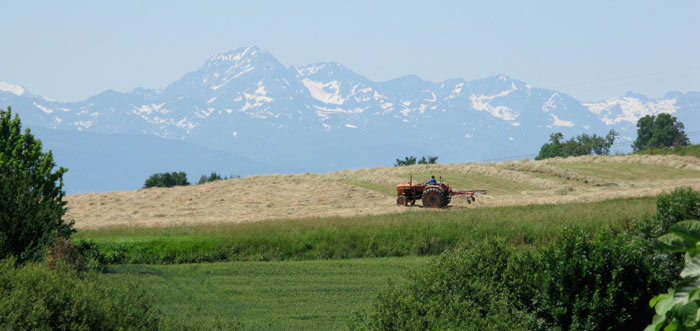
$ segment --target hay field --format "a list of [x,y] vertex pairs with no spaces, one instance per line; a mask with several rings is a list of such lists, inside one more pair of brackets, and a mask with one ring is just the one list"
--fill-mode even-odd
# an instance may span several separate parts
[[432,175],[440,176],[456,190],[473,189],[486,189],[490,194],[477,196],[477,202],[470,205],[460,199],[453,199],[449,209],[458,209],[513,205],[601,201],[614,198],[651,196],[681,186],[690,186],[700,190],[700,158],[688,156],[662,155],[626,155],[622,156],[594,156],[536,161],[523,160],[498,163],[476,163],[419,165],[395,168],[381,167],[319,174],[270,175],[239,178],[185,187],[143,189],[134,191],[70,195],[65,198],[69,208],[66,218],[75,220],[77,228],[98,228],[118,226],[150,227],[253,222],[262,220],[361,215],[371,215],[400,212],[422,212],[419,201],[415,207],[399,207],[395,205],[395,186],[413,175],[414,181],[425,181]]

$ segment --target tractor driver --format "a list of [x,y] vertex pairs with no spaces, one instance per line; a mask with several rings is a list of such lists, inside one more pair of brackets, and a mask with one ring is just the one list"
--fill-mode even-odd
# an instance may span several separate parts
[[437,184],[437,181],[436,181],[434,176],[431,176],[431,179],[427,182],[425,183],[428,185],[432,185]]

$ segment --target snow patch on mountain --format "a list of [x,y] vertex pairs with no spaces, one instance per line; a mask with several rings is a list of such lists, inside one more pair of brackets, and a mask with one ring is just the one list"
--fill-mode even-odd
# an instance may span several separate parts
[[610,125],[617,124],[621,122],[636,122],[640,118],[647,115],[655,115],[661,113],[667,113],[671,114],[677,111],[676,103],[677,99],[663,99],[644,102],[638,98],[627,97],[609,99],[605,101],[597,103],[583,103],[591,112],[601,117],[605,124]]
[[576,124],[574,122],[560,119],[557,115],[553,114],[548,114],[552,117],[553,121],[552,125],[562,127],[560,126],[567,127],[572,127]]
[[38,104],[35,102],[33,102],[33,105],[41,110],[45,113],[49,114],[53,112],[53,110],[46,107],[42,105]]
[[298,66],[294,67],[297,73],[297,78],[307,76],[313,75],[317,73],[321,70],[326,67],[326,63],[321,65],[314,65]]
[[16,85],[5,82],[0,81],[0,91],[12,93],[18,96],[21,96],[26,91],[20,86]]
[[556,109],[556,104],[554,100],[554,98],[559,96],[559,94],[557,93],[553,93],[551,97],[543,104],[542,109],[545,113],[553,111]]
[[493,106],[490,104],[494,99],[506,96],[518,89],[513,81],[511,89],[502,91],[494,95],[471,95],[470,99],[472,103],[472,107],[476,110],[489,112],[493,116],[504,120],[511,121],[515,120],[519,117],[520,113],[505,106]]
[[302,81],[303,85],[306,87],[313,98],[326,104],[332,104],[341,105],[346,101],[340,94],[340,83],[336,80],[326,83],[319,82],[304,78]]
[[[263,84],[262,79],[258,84],[257,88],[253,94],[248,93],[244,92],[243,94],[246,102],[244,106],[240,108],[240,111],[244,112],[250,109],[262,106],[266,103],[270,103],[270,102],[274,101],[274,98],[267,96],[267,92]],[[264,116],[260,118],[265,118]]]

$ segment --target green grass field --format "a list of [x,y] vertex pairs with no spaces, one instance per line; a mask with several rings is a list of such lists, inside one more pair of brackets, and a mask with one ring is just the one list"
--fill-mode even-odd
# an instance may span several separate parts
[[655,180],[664,180],[684,178],[696,178],[700,175],[697,171],[685,169],[677,169],[663,166],[643,164],[615,163],[586,163],[574,164],[559,164],[555,166],[574,171],[582,175],[596,177],[603,180],[618,181],[648,181],[651,177]]
[[[444,182],[449,183],[455,190],[482,189],[488,189],[491,194],[502,194],[525,191],[534,191],[543,190],[541,188],[493,176],[471,173],[462,173],[447,171],[442,171],[439,174]],[[392,197],[396,196],[396,184],[382,184],[367,182],[356,182],[345,182],[348,184],[380,192]],[[412,174],[414,183],[424,182],[431,177],[435,173],[425,171]],[[409,183],[409,178],[406,178],[405,182]],[[437,181],[441,179],[436,177]]]
[[428,210],[416,207],[410,212],[383,215],[340,218],[315,218],[296,220],[267,221],[243,224],[153,228],[111,228],[79,231],[73,238],[93,241],[108,263],[152,263],[161,264],[225,261],[254,261],[332,259],[374,257],[435,255],[450,249],[489,237],[499,237],[514,245],[541,246],[554,240],[562,228],[574,225],[591,232],[605,228],[623,229],[633,220],[655,212],[655,198],[635,198],[610,200],[590,203],[516,206],[492,208]]
[[401,282],[405,274],[415,266],[424,262],[427,258],[415,257],[396,258],[269,262],[236,262],[169,265],[120,265],[110,266],[107,273],[97,275],[103,282],[130,282],[137,283],[153,296],[156,306],[161,310],[165,329],[225,330],[239,328],[247,330],[333,330],[346,328],[348,318],[356,311],[367,308],[377,291],[387,286],[390,279],[395,283]]

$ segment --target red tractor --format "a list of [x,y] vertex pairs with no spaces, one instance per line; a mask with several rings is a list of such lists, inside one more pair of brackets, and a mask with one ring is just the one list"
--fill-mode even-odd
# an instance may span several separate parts
[[451,201],[453,196],[464,196],[468,203],[475,201],[474,192],[486,193],[485,190],[458,191],[453,191],[449,184],[443,182],[440,176],[440,181],[434,184],[424,183],[413,184],[411,176],[411,181],[406,184],[401,184],[397,185],[397,205],[402,206],[414,205],[417,200],[422,199],[423,207],[436,208],[442,208],[447,206]]

